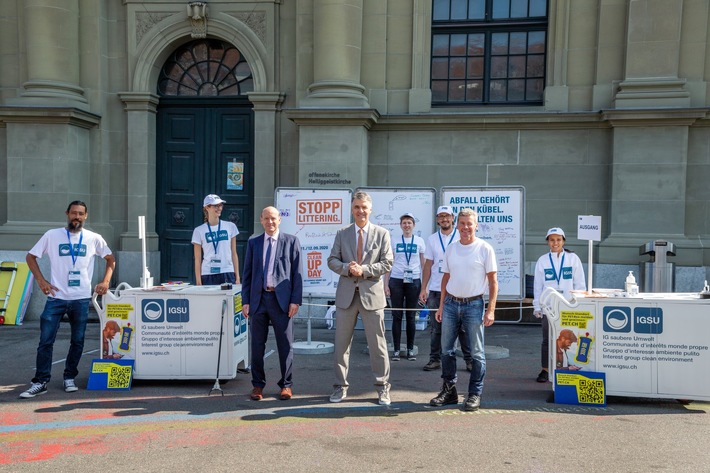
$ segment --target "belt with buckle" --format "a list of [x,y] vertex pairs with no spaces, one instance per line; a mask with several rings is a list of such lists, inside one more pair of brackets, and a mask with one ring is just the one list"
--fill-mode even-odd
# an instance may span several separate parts
[[462,303],[467,303],[476,300],[480,300],[484,297],[481,295],[470,297],[466,297],[460,298],[455,296],[449,295],[448,294],[448,298],[455,302]]
[[266,292],[275,292],[275,288],[273,287],[267,287],[263,290]]

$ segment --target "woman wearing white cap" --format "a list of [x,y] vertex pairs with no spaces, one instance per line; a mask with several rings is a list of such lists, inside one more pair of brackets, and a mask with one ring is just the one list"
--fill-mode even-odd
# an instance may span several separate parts
[[223,283],[240,284],[239,263],[236,248],[236,236],[240,233],[233,222],[220,220],[221,215],[225,201],[215,194],[205,196],[203,203],[203,209],[204,223],[194,229],[192,239],[194,254],[195,279],[197,285],[219,285]]
[[[421,237],[413,234],[415,219],[411,213],[405,213],[400,218],[400,225],[402,233],[400,241],[393,237],[394,261],[391,272],[385,276],[385,294],[390,297],[392,307],[399,309],[403,308],[410,309],[406,313],[406,328],[407,345],[406,358],[411,361],[416,361],[413,349],[416,329],[416,309],[421,288],[421,274],[424,261],[425,242]],[[393,321],[392,326],[393,352],[392,361],[400,361],[401,328],[404,310],[392,310]]]
[[566,239],[564,231],[558,227],[554,227],[548,230],[546,237],[550,252],[540,257],[536,264],[534,278],[534,298],[533,303],[535,316],[542,319],[542,327],[543,335],[541,349],[542,370],[535,381],[543,383],[549,381],[549,342],[548,321],[546,316],[541,312],[539,299],[545,287],[553,287],[563,294],[565,298],[570,299],[572,290],[584,290],[586,286],[583,267],[580,258],[572,252],[564,248]]

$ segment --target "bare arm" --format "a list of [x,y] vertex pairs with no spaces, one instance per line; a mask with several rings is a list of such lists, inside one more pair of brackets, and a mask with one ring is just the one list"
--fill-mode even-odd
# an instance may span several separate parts
[[428,285],[431,275],[431,269],[433,264],[433,260],[425,259],[423,263],[422,268],[421,290],[419,298],[421,303],[426,305],[428,294]]
[[201,276],[202,251],[201,245],[193,243],[194,257],[194,268],[196,285],[202,285]]
[[26,257],[26,261],[30,270],[32,273],[41,291],[45,294],[53,296],[59,290],[45,279],[41,271],[37,262],[37,258],[35,255],[28,253]]
[[115,269],[115,258],[112,254],[104,257],[106,263],[106,267],[105,271],[104,276],[101,282],[96,285],[95,290],[96,293],[102,295],[107,293],[109,286],[111,278]]
[[484,317],[484,326],[489,326],[493,324],[495,319],[494,313],[497,300],[498,289],[497,272],[488,272],[487,276],[489,288],[489,299],[487,308]]
[[230,241],[231,252],[234,269],[236,280],[236,284],[241,284],[239,269],[239,261],[237,252],[236,237],[233,237]]

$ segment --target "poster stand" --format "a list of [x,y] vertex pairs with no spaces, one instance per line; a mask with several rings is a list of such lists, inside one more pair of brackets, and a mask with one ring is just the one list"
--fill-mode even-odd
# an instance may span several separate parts
[[312,329],[311,316],[312,296],[308,294],[307,298],[308,302],[307,319],[307,341],[298,341],[293,343],[293,348],[294,354],[326,354],[334,352],[334,343],[318,341],[316,342],[312,341]]

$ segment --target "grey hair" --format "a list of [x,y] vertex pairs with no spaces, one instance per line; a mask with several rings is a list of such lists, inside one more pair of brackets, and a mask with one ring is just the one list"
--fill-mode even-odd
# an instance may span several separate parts
[[371,196],[367,193],[363,191],[358,191],[353,194],[351,202],[357,200],[365,201],[371,204],[372,204],[372,200]]

